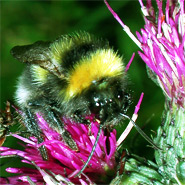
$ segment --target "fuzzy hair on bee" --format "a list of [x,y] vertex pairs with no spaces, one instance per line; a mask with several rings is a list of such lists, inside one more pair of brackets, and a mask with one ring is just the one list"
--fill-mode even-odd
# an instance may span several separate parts
[[[100,121],[101,128],[104,127],[109,127],[118,123],[123,117],[119,114],[126,112],[130,103],[130,97],[127,91],[126,84],[127,79],[124,66],[123,59],[111,48],[106,40],[96,38],[91,34],[84,32],[80,32],[69,35],[64,35],[51,42],[38,41],[31,45],[19,46],[14,47],[11,51],[14,58],[26,64],[23,74],[18,78],[17,89],[15,95],[15,100],[24,113],[25,120],[25,124],[29,131],[37,137],[40,144],[43,140],[41,132],[34,118],[36,112],[41,112],[52,128],[58,131],[62,136],[65,142],[73,149],[77,149],[76,142],[75,144],[68,132],[64,129],[64,125],[61,120],[61,115],[82,123],[88,124],[85,117],[93,114],[96,119]],[[40,149],[43,156],[47,161],[47,152],[44,147]]]

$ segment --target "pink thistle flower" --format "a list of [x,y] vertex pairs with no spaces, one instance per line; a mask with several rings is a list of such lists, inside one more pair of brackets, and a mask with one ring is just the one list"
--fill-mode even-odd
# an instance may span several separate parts
[[[7,179],[1,177],[1,183],[8,184],[28,184],[31,182],[37,184],[43,184],[44,182],[47,184],[71,184],[82,184],[105,183],[110,181],[109,177],[114,177],[116,172],[116,163],[115,159],[116,145],[116,130],[111,131],[109,136],[105,136],[103,131],[102,131],[97,145],[94,153],[87,167],[81,175],[80,177],[74,177],[82,168],[84,164],[87,160],[94,144],[99,127],[99,123],[92,121],[91,117],[91,133],[89,133],[89,125],[82,124],[78,124],[67,119],[63,118],[64,123],[65,121],[66,128],[71,135],[73,139],[76,143],[78,147],[78,151],[75,151],[69,148],[63,141],[60,134],[55,131],[48,126],[48,124],[41,115],[42,114],[36,113],[38,123],[45,137],[43,143],[37,145],[37,140],[35,137],[31,137],[28,139],[18,135],[12,134],[15,137],[25,142],[25,150],[23,151],[18,150],[5,147],[0,147],[0,155],[3,156],[15,155],[21,158],[22,163],[26,163],[32,165],[36,167],[36,169],[24,167],[20,168],[12,168],[10,167],[5,170],[10,173],[18,173],[18,176],[10,177]],[[48,151],[49,159],[48,161],[44,161],[39,151],[39,146],[44,145]]]
[[184,0],[174,0],[176,1],[168,0],[166,2],[166,8],[164,14],[162,9],[163,1],[156,0],[158,9],[157,15],[152,5],[151,0],[147,0],[147,4],[145,7],[142,1],[143,0],[139,0],[144,17],[145,23],[144,29],[141,29],[141,34],[138,32],[136,32],[138,39],[131,33],[129,28],[122,22],[118,16],[112,9],[106,1],[105,2],[107,6],[115,18],[120,23],[124,30],[129,36],[138,46],[142,51],[138,53],[149,68],[155,75],[151,75],[151,77],[155,76],[157,82],[163,90],[163,91],[170,101],[174,102],[178,105],[184,107],[185,103],[185,23],[184,4]]
[[[181,106],[185,106],[185,43],[185,23],[184,4],[184,0],[174,1],[167,0],[166,5],[166,10],[163,14],[162,5],[162,1],[156,0],[158,8],[158,16],[156,17],[153,6],[149,0],[147,2],[146,8],[143,4],[141,0],[139,0],[144,15],[145,25],[144,29],[141,30],[142,36],[137,31],[137,35],[142,45],[143,53],[139,51],[139,54],[144,61],[151,70],[157,74],[157,79],[160,85],[165,93],[168,97],[170,99]],[[154,22],[157,18],[157,23]]]
[[[28,139],[16,134],[10,134],[13,136],[24,142],[24,144],[20,144],[24,147],[24,151],[5,147],[0,147],[0,157],[17,157],[21,158],[21,162],[32,166],[29,169],[28,167],[14,168],[10,167],[6,169],[7,172],[18,175],[16,176],[6,178],[0,177],[1,184],[37,184],[37,185],[45,183],[49,185],[62,184],[80,184],[84,185],[97,183],[95,184],[109,183],[116,175],[119,162],[117,164],[115,155],[117,148],[123,141],[132,129],[131,122],[129,123],[128,127],[116,142],[116,131],[115,129],[106,136],[103,130],[102,130],[94,153],[88,165],[80,176],[76,177],[75,176],[82,168],[87,160],[93,148],[99,129],[99,123],[94,121],[93,115],[85,117],[91,122],[91,128],[86,124],[80,124],[65,118],[62,120],[65,125],[65,129],[70,133],[72,138],[76,143],[78,147],[77,151],[71,149],[65,144],[60,134],[51,128],[50,128],[48,124],[44,119],[41,113],[36,113],[36,119],[39,126],[42,131],[44,138],[44,142],[38,145],[37,138],[33,137],[33,136]],[[49,159],[48,161],[43,160],[38,148],[43,145],[44,145],[47,150]],[[144,93],[143,92],[136,106],[132,119],[136,121]],[[18,113],[22,115],[22,112],[16,107],[14,107]]]

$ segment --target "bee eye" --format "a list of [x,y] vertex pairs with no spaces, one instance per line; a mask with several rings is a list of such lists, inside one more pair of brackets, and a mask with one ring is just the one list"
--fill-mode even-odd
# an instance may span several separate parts
[[121,98],[121,94],[118,94],[117,97],[119,100]]
[[119,90],[118,89],[116,96],[116,98],[120,100],[123,99],[123,92]]
[[92,96],[90,103],[90,107],[89,108],[92,113],[97,114],[99,113],[101,109],[101,105],[102,105],[99,97],[95,96]]

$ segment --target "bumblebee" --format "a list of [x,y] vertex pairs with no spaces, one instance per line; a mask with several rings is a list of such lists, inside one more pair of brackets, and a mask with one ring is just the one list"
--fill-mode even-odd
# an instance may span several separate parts
[[[127,91],[126,86],[127,77],[126,77],[123,59],[111,48],[106,40],[96,38],[91,34],[84,32],[80,32],[69,35],[64,35],[51,42],[38,41],[31,45],[19,46],[14,47],[11,51],[14,58],[26,64],[25,70],[18,80],[17,89],[15,95],[16,101],[23,111],[26,117],[25,122],[27,129],[37,137],[40,144],[43,141],[42,134],[34,118],[36,112],[41,112],[51,127],[58,131],[62,136],[64,140],[71,148],[76,149],[76,145],[69,134],[64,128],[64,125],[59,117],[63,116],[75,120],[76,122],[89,123],[84,121],[86,116],[93,114],[96,119],[100,121],[101,128],[104,127],[109,127],[118,123],[122,118],[121,113],[125,113],[130,103],[130,97]],[[43,147],[41,150],[43,156],[47,161],[47,153]]]

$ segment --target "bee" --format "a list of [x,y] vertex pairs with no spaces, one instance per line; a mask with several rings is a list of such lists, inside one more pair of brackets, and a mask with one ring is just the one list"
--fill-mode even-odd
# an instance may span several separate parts
[[[128,81],[123,60],[109,45],[108,41],[102,39],[98,39],[93,35],[86,32],[81,32],[68,35],[64,35],[51,42],[38,41],[30,45],[20,46],[16,46],[10,51],[14,58],[26,64],[23,74],[19,77],[15,97],[17,103],[24,113],[26,128],[37,137],[39,143],[43,142],[42,133],[35,119],[35,112],[41,112],[46,120],[52,128],[58,131],[64,139],[65,143],[73,149],[77,149],[76,143],[72,139],[69,133],[65,130],[64,125],[60,118],[63,116],[72,119],[77,122],[88,124],[85,119],[87,115],[94,115],[95,119],[99,120],[100,124],[99,131],[94,145],[88,160],[82,169],[86,167],[92,156],[99,138],[100,132],[103,127],[108,127],[110,128],[121,121],[131,102],[130,94],[126,85]],[[47,152],[45,148],[40,148],[42,155],[45,160],[48,160]]]

